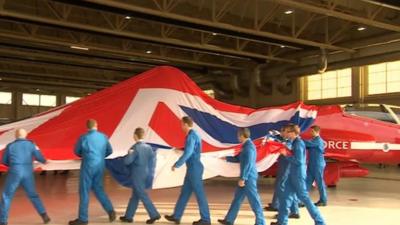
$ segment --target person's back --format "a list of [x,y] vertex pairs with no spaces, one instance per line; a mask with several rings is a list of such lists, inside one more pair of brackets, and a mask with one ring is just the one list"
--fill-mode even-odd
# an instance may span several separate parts
[[258,174],[256,166],[256,149],[254,143],[249,139],[243,144],[242,149],[240,156],[240,165],[241,171],[242,171],[248,174],[248,179],[256,179],[258,178]]
[[89,131],[80,137],[75,147],[75,154],[83,159],[82,160],[80,171],[79,194],[80,194],[79,211],[79,215],[77,219],[69,221],[69,225],[83,225],[88,224],[88,217],[89,195],[91,189],[107,213],[109,217],[110,222],[114,221],[116,216],[114,209],[110,200],[104,191],[103,183],[105,164],[105,158],[112,153],[112,148],[106,136],[102,133],[97,131],[97,120],[89,119],[86,125]]
[[124,158],[124,164],[131,170],[132,188],[132,194],[130,199],[126,210],[125,215],[120,217],[121,222],[125,222],[132,223],[134,219],[132,218],[135,216],[140,200],[144,206],[150,217],[146,222],[146,224],[152,224],[156,221],[160,219],[161,217],[147,193],[146,189],[150,188],[152,181],[148,183],[148,179],[152,179],[152,176],[149,176],[155,165],[154,163],[155,153],[150,145],[146,144],[143,140],[145,133],[144,129],[140,127],[135,129],[134,135],[134,139],[136,142],[130,149],[127,154]]
[[187,159],[186,164],[188,168],[189,169],[190,169],[197,166],[202,165],[201,161],[200,161],[202,145],[200,136],[199,135],[196,131],[192,129],[188,134],[186,141],[186,143],[190,143],[194,146],[189,146],[185,145],[185,148],[193,148],[193,152],[189,158]]
[[313,167],[325,166],[326,162],[325,163],[324,152],[324,143],[323,139],[319,136],[317,136],[312,139],[313,140],[307,141],[305,141],[306,147],[308,148],[309,156],[309,165]]
[[[34,143],[26,139],[18,139],[6,146],[7,156],[7,160],[6,164],[10,167],[10,172],[33,172],[33,160],[41,161],[44,164],[45,160],[38,150]],[[24,167],[24,170],[18,170],[17,167]]]
[[50,219],[47,214],[43,204],[36,191],[33,173],[33,160],[36,160],[42,163],[46,163],[46,160],[41,153],[38,147],[32,142],[26,139],[27,133],[25,129],[16,129],[16,140],[13,142],[7,145],[2,158],[2,163],[9,167],[9,171],[4,186],[3,193],[1,194],[0,209],[0,225],[7,224],[8,217],[11,201],[18,187],[22,186],[31,202],[32,202],[36,210],[41,216],[44,223],[49,223]]
[[82,158],[82,166],[87,166],[93,168],[104,168],[105,158],[112,153],[112,150],[107,137],[102,133],[93,129],[82,135],[77,145],[75,150],[76,154]]
[[142,142],[137,142],[133,147],[132,145],[132,149],[134,152],[134,160],[129,157],[126,158],[125,163],[130,167],[132,176],[139,176],[143,178],[145,178],[149,175],[151,167],[153,164],[154,159],[155,155],[151,146],[141,141]]
[[303,140],[299,137],[297,137],[292,143],[292,149],[293,155],[289,165],[290,175],[295,176],[300,176],[305,178],[306,174],[306,161],[305,144]]

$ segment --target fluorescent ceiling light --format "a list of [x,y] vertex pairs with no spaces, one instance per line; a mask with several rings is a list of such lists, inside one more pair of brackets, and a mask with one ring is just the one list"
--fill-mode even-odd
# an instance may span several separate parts
[[70,48],[75,49],[81,50],[85,50],[86,51],[90,49],[86,47],[73,46],[70,46]]
[[293,13],[295,11],[293,10],[288,10],[284,12],[286,15],[289,15]]

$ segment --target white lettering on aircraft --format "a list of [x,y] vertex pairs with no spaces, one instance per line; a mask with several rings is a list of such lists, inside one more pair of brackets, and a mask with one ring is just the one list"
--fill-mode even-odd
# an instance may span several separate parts
[[349,149],[350,145],[350,142],[344,141],[334,141],[328,140],[330,141],[324,141],[324,144],[326,149],[343,150]]

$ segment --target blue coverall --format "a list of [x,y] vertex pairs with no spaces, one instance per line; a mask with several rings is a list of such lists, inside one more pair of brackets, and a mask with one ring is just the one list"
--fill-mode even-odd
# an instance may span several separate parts
[[18,187],[22,185],[30,200],[39,214],[43,215],[46,211],[36,191],[33,170],[33,159],[42,163],[46,163],[46,160],[37,148],[34,143],[26,139],[20,139],[16,140],[8,145],[4,151],[2,163],[9,167],[8,174],[2,195],[0,207],[0,223],[6,223],[8,219],[8,215],[11,201]]
[[134,144],[128,154],[124,159],[125,165],[129,166],[131,171],[132,187],[132,194],[125,214],[125,218],[132,219],[138,207],[139,201],[143,201],[142,202],[150,217],[151,218],[159,218],[160,215],[146,192],[146,180],[152,171],[155,154],[151,146],[141,141]]
[[103,183],[105,164],[105,158],[111,154],[112,154],[112,148],[105,134],[93,129],[81,136],[75,147],[75,154],[82,158],[80,172],[79,195],[80,193],[79,214],[79,220],[86,222],[88,221],[89,192],[92,190],[106,212],[110,213],[114,211],[112,204],[104,191]]
[[[288,179],[289,171],[289,162],[285,157],[281,155],[278,159],[278,168],[275,185],[275,189],[272,201],[272,205],[271,206],[276,209],[279,209],[279,202],[284,201],[285,196],[283,196],[284,189]],[[293,201],[290,207],[290,213],[293,214],[299,214],[299,210],[297,197],[295,193],[294,192]],[[274,135],[276,136],[268,137],[273,139],[276,141],[284,143],[288,149],[291,149],[291,142],[285,139],[279,135]]]
[[186,173],[183,186],[182,186],[180,195],[176,204],[173,215],[175,219],[180,220],[191,195],[194,191],[199,208],[201,220],[205,222],[211,222],[209,208],[207,199],[205,193],[202,179],[204,168],[200,160],[201,153],[202,149],[201,138],[195,130],[191,129],[188,134],[186,138],[184,150],[183,154],[174,165],[177,168],[181,167],[182,165],[186,163],[187,170]]
[[305,145],[303,141],[299,136],[292,143],[292,151],[293,155],[286,158],[289,160],[289,167],[290,165],[288,180],[284,192],[285,200],[280,203],[278,218],[278,223],[281,225],[288,225],[289,207],[293,200],[293,193],[296,193],[300,201],[304,203],[310,215],[314,220],[316,225],[326,225],[317,207],[312,202],[308,193],[305,180],[306,180],[306,152]]
[[[283,156],[281,154],[278,159],[278,169],[274,193],[271,206],[276,209],[279,209],[280,206],[280,202],[285,201],[284,191],[286,186],[288,182],[288,178],[290,169],[289,161]],[[290,214],[299,214],[298,199],[296,193],[293,193],[292,199],[293,199],[292,203],[290,205]]]
[[307,175],[306,184],[309,191],[314,181],[318,184],[317,185],[320,195],[319,202],[323,203],[327,203],[327,194],[326,187],[324,179],[324,172],[326,165],[324,154],[325,150],[324,149],[324,140],[319,136],[317,136],[312,139],[308,141],[306,140],[304,141],[309,153],[309,160],[307,170]]
[[227,161],[230,162],[240,163],[240,179],[245,181],[245,187],[237,187],[234,197],[229,210],[225,218],[226,221],[234,224],[239,211],[241,204],[246,196],[252,209],[255,214],[256,218],[255,225],[264,225],[265,223],[263,212],[262,204],[258,193],[257,186],[258,174],[256,166],[256,149],[252,141],[249,138],[243,145],[240,154],[234,157],[227,157]]

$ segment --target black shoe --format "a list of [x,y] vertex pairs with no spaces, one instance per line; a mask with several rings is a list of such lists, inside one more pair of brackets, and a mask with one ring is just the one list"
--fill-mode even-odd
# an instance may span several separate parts
[[203,220],[201,219],[197,221],[195,221],[191,224],[193,225],[211,225],[211,223]]
[[218,219],[218,221],[220,224],[227,225],[233,225],[233,224],[225,219]]
[[277,219],[278,218],[278,214],[277,214],[273,216],[272,219]]
[[162,217],[158,216],[157,217],[151,218],[146,221],[146,224],[153,224],[154,223]]
[[80,219],[76,219],[72,221],[69,221],[69,225],[88,225],[88,222],[86,221],[81,221]]
[[0,222],[0,225],[7,225],[7,223],[5,222]]
[[176,219],[175,219],[174,215],[165,215],[164,218],[169,221],[172,222],[174,222],[176,224],[180,224],[180,220]]
[[279,210],[271,206],[267,206],[269,207],[265,207],[264,210],[267,211],[271,211],[276,212]]
[[298,214],[293,213],[291,214],[290,214],[288,218],[293,219],[300,219],[300,215]]
[[109,219],[109,222],[112,222],[116,220],[116,213],[114,210],[110,212],[108,212]]
[[302,203],[299,203],[298,206],[300,208],[302,208],[306,206]]
[[319,201],[314,204],[314,205],[319,207],[323,207],[327,206],[327,203],[325,202]]
[[42,219],[44,224],[48,224],[51,220],[47,214],[48,213],[44,213],[40,215]]
[[124,216],[120,216],[122,217],[119,217],[120,221],[124,223],[132,223],[133,221],[133,219],[129,219]]
[[271,222],[270,225],[281,225],[277,222]]

